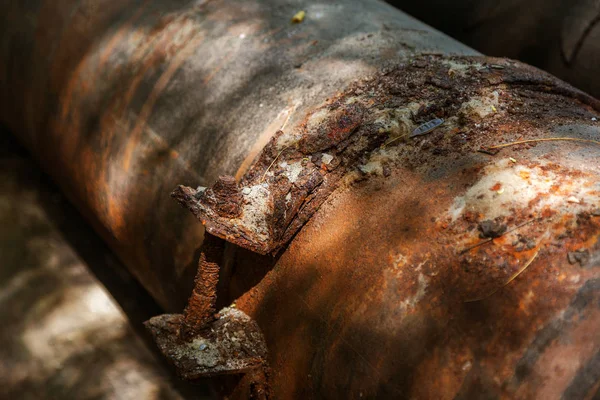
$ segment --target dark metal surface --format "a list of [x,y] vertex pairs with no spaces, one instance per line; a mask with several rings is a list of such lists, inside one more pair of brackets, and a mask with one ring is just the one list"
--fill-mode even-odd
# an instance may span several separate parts
[[460,0],[456,1],[436,0],[417,1],[395,0],[387,0],[393,5],[485,54],[515,58],[543,69],[595,96],[600,97],[600,81],[597,77],[600,71],[600,2],[596,0],[509,0],[505,1],[483,0]]

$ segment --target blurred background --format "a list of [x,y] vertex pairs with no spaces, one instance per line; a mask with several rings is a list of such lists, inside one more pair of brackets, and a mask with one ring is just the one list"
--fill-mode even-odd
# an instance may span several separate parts
[[178,380],[154,349],[142,328],[142,321],[162,312],[151,298],[121,265],[23,148],[15,141],[6,129],[0,127],[0,342],[0,399],[83,399],[109,398],[128,399],[210,399],[210,393],[205,385],[192,386]]

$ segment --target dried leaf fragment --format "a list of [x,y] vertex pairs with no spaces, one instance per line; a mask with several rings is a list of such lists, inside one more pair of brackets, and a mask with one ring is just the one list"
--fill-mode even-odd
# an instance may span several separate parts
[[305,11],[301,10],[294,15],[291,20],[292,23],[299,23],[303,22],[304,19],[306,14]]

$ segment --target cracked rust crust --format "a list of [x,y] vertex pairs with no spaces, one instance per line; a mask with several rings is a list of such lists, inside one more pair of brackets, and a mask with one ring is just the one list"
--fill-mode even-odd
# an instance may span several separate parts
[[246,374],[256,369],[264,370],[266,366],[267,348],[262,334],[257,324],[243,312],[234,308],[225,308],[219,313],[214,321],[204,327],[193,339],[185,340],[182,336],[183,316],[179,314],[166,314],[154,317],[145,323],[161,352],[175,367],[178,374],[184,379],[193,381],[203,377],[231,374]]
[[[406,161],[417,164],[424,161],[415,146],[423,136],[411,137],[411,132],[430,121],[445,122],[426,134],[435,134],[442,141],[451,141],[459,153],[477,151],[482,147],[478,139],[490,132],[522,134],[535,137],[536,131],[552,122],[568,123],[582,117],[593,117],[600,108],[600,102],[543,72],[515,61],[485,57],[465,57],[419,56],[407,63],[390,67],[375,77],[358,82],[308,115],[300,125],[286,132],[277,132],[238,185],[229,177],[222,177],[212,188],[195,190],[184,186],[176,188],[172,196],[191,211],[205,226],[209,233],[261,254],[275,253],[291,239],[336,188],[344,181],[342,177],[370,172],[369,158],[376,154],[383,155],[391,146],[404,148]],[[472,133],[468,141],[460,135],[465,132]]]

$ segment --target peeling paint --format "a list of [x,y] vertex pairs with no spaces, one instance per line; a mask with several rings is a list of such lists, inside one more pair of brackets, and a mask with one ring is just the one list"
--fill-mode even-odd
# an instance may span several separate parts
[[[508,159],[500,159],[485,168],[480,179],[468,189],[464,196],[457,197],[452,208],[448,211],[453,221],[466,212],[473,213],[479,215],[481,219],[495,219],[501,217],[506,217],[515,213],[515,209],[528,209],[530,213],[540,214],[544,209],[550,209],[554,212],[564,212],[575,213],[592,210],[600,201],[600,183],[589,185],[589,177],[577,171],[566,169],[554,164],[543,161],[526,165],[516,165]],[[500,194],[498,190],[491,190],[496,186],[504,188]],[[572,201],[574,195],[585,201]]]

